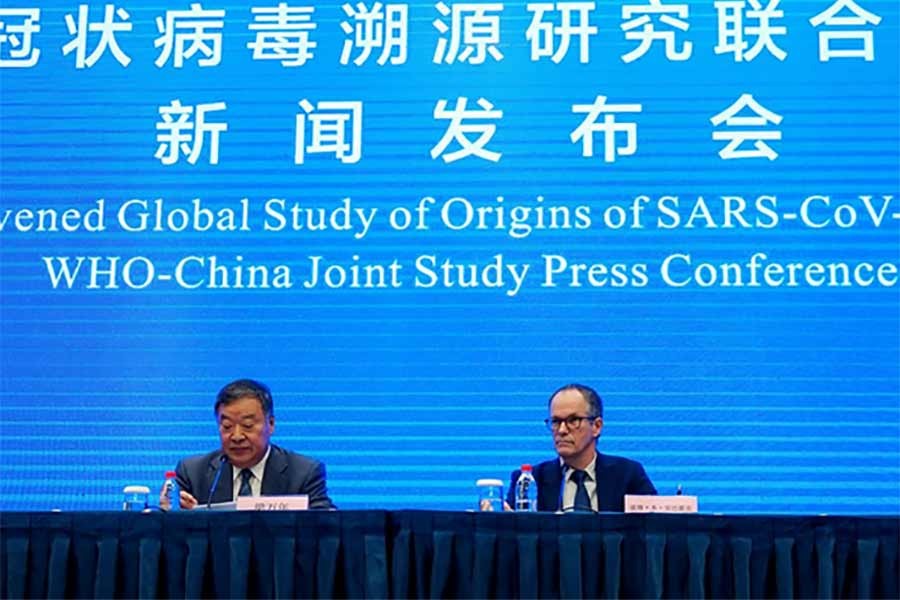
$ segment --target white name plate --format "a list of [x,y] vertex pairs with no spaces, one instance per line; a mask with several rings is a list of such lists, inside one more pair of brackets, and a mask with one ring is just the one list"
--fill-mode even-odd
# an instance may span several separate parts
[[289,496],[263,496],[259,497],[247,496],[239,496],[236,501],[236,510],[269,511],[290,511],[307,510],[309,507],[309,502],[308,495],[291,495]]
[[698,512],[698,496],[693,496],[681,495],[665,496],[643,495],[625,495],[624,499],[625,509],[624,513],[677,513],[681,514]]

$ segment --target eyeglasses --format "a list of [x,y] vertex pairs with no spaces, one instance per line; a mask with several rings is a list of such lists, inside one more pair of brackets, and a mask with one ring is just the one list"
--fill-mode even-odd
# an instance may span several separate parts
[[583,421],[592,421],[599,418],[598,416],[579,416],[574,415],[564,418],[549,418],[544,420],[546,427],[553,432],[557,431],[564,422],[568,430],[575,430],[580,429]]

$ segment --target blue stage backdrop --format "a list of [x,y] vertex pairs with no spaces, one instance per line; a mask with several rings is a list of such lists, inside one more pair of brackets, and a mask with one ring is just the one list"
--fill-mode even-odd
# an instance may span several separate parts
[[100,3],[12,0],[0,7],[0,306],[2,509],[117,509],[123,484],[158,485],[180,457],[218,445],[211,404],[221,385],[240,376],[263,379],[275,392],[277,443],[326,461],[331,494],[340,507],[471,509],[477,477],[506,477],[514,467],[554,456],[543,420],[550,391],[573,380],[594,385],[607,403],[600,451],[640,459],[660,491],[696,493],[705,512],[896,513],[900,510],[900,294],[900,71],[897,0],[815,0],[347,3],[313,0],[252,6],[235,2]]

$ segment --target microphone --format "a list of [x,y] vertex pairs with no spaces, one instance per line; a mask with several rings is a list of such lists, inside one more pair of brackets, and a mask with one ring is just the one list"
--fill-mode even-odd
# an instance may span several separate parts
[[207,504],[207,509],[210,509],[212,502],[213,495],[217,488],[221,475],[224,465],[227,461],[227,456],[223,453],[219,458],[219,464],[216,470],[212,484],[210,488]]

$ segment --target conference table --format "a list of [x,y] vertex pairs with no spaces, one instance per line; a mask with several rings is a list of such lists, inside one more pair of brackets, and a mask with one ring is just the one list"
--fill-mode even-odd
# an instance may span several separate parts
[[725,515],[494,513],[366,510],[289,512],[272,511],[149,513],[107,512],[38,513],[10,512],[0,513],[0,597],[103,598],[215,597],[486,598],[629,598],[898,598],[898,546],[900,518],[832,516],[729,516]]

